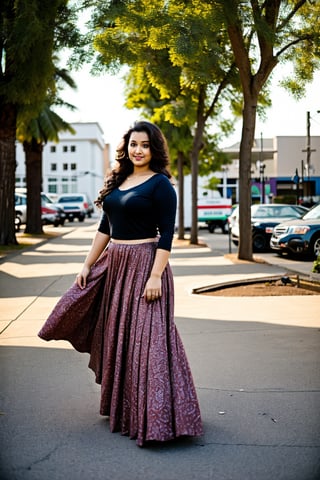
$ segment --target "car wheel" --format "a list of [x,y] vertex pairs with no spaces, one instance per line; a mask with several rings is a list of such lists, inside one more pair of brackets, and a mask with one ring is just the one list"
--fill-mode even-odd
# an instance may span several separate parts
[[256,252],[264,252],[267,248],[267,240],[265,236],[261,234],[257,234],[253,236],[253,251]]
[[224,222],[221,227],[221,230],[223,234],[228,234],[229,230],[229,226],[228,222]]
[[17,214],[15,217],[15,230],[18,231],[20,230],[21,224],[21,219]]
[[65,219],[61,219],[63,220],[60,220],[60,225],[63,226],[64,226],[65,222]]
[[311,242],[310,243],[309,251],[313,258],[317,258],[320,254],[320,236],[313,238]]
[[85,215],[80,215],[78,218],[79,222],[83,222],[85,219]]
[[215,229],[215,225],[213,223],[209,223],[208,225],[208,229],[210,233],[214,233]]

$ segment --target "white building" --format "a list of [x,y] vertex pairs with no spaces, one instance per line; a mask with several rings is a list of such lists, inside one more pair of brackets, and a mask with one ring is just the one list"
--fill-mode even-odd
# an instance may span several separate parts
[[[86,193],[93,200],[97,197],[98,191],[102,188],[104,176],[106,171],[109,166],[109,145],[104,144],[103,131],[98,123],[70,123],[76,132],[74,135],[68,132],[63,132],[59,135],[60,139],[59,143],[49,142],[44,146],[43,153],[43,182],[42,191],[58,195],[64,193]],[[16,187],[25,187],[25,157],[22,145],[17,142],[16,155],[17,162],[16,177]]]

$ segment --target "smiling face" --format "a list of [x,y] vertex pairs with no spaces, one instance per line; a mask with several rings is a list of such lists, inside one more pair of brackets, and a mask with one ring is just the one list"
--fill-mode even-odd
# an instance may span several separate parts
[[138,132],[134,131],[131,135],[129,140],[128,147],[128,153],[130,161],[134,164],[134,170],[140,170],[138,171],[148,170],[151,160],[152,156],[150,146],[149,138],[147,132]]

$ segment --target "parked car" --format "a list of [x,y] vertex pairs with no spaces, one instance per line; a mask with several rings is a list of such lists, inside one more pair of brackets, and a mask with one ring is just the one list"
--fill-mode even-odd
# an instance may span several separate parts
[[[43,193],[41,193],[41,216],[43,224],[52,224],[57,227],[64,224],[66,216],[60,207],[56,207],[48,197]],[[20,191],[15,193],[15,210],[16,214],[15,225],[16,230],[20,229],[21,224],[26,224],[27,218],[27,197],[26,193],[21,193]]]
[[273,232],[270,242],[271,249],[280,254],[285,253],[292,254],[307,255],[316,258],[320,255],[320,203],[309,210],[301,219],[288,221],[277,225]]
[[25,194],[19,193],[15,193],[15,212],[16,216],[20,221],[19,226],[22,224],[26,224],[27,216],[27,199]]
[[236,221],[238,216],[238,208],[239,208],[238,204],[233,204],[231,210],[231,214],[229,215],[227,220],[228,224],[228,230],[231,231],[233,225]]
[[[301,218],[308,210],[308,209],[299,205],[283,204],[255,204],[251,206],[251,226],[252,230],[253,252],[264,252],[270,250],[270,240],[274,227],[283,221],[296,218]],[[236,208],[231,216],[231,238],[236,247],[239,243],[239,207]]]
[[[48,224],[53,223],[55,227],[59,225],[63,226],[65,222],[66,218],[66,216],[63,210],[60,206],[56,205],[53,201],[46,193],[42,192],[41,193],[42,213],[42,217],[44,221]],[[51,211],[56,211],[56,218],[54,222],[50,221],[50,216],[53,212]],[[44,211],[44,207],[45,207],[52,212],[45,213]],[[47,217],[44,216],[47,214]]]
[[56,205],[60,206],[63,210],[66,216],[69,221],[73,221],[74,218],[78,218],[79,222],[83,222],[86,215],[90,218],[94,210],[93,204],[92,203],[86,194],[78,193],[69,193],[61,195],[57,198]]

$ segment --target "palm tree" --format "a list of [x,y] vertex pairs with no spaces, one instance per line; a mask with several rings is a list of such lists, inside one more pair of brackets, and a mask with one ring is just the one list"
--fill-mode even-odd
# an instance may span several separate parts
[[17,128],[17,138],[23,145],[25,154],[26,174],[27,198],[27,221],[25,233],[36,234],[43,233],[41,217],[42,165],[42,154],[44,146],[48,141],[59,142],[59,132],[68,131],[74,134],[74,129],[57,114],[51,108],[52,105],[64,105],[74,110],[74,106],[62,101],[57,92],[61,89],[62,80],[72,88],[76,88],[76,84],[66,69],[62,69],[55,67],[55,89],[49,91],[46,101],[38,117],[28,121],[23,120],[27,117],[22,113],[18,115]]
[[73,5],[65,0],[34,0],[30,2],[18,2],[14,0],[0,1],[0,175],[1,180],[0,199],[0,245],[16,244],[14,197],[16,160],[15,153],[17,118],[22,109],[32,109],[31,117],[38,115],[47,96],[48,89],[54,88],[54,73],[53,52],[59,52],[63,47],[72,48],[79,45],[81,36],[76,24],[76,20],[78,5]]
[[23,145],[25,154],[26,174],[27,196],[27,220],[25,233],[38,234],[42,233],[41,208],[42,172],[42,154],[44,145],[49,141],[59,142],[59,132],[64,131],[68,131],[71,133],[75,133],[74,129],[57,114],[52,110],[48,104],[45,104],[39,116],[26,125],[18,121],[17,138]]

